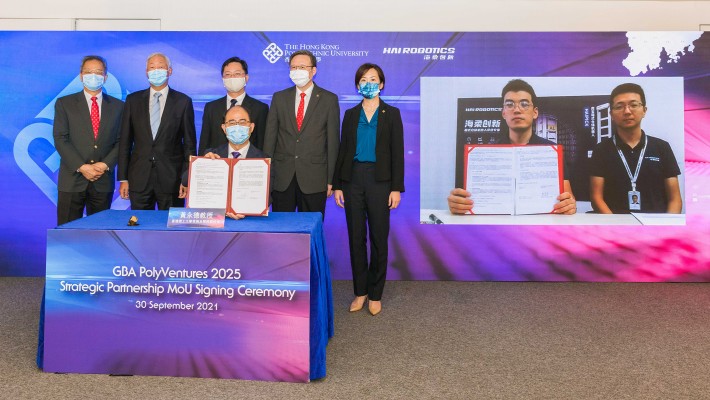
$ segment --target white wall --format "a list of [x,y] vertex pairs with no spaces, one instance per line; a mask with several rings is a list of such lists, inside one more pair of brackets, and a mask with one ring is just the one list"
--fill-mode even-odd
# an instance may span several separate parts
[[[365,0],[353,1],[331,0],[266,0],[247,2],[169,0],[97,0],[88,2],[75,0],[36,0],[29,3],[22,1],[0,0],[0,30],[70,30],[74,29],[117,30],[174,30],[263,31],[569,31],[690,30],[707,29],[710,23],[710,1],[646,1],[642,0],[622,1],[576,0],[566,1],[522,0],[515,1],[499,0]],[[75,21],[88,18],[93,21]]]

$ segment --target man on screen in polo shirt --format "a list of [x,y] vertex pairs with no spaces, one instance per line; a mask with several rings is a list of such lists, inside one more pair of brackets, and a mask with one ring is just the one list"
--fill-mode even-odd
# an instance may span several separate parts
[[641,86],[631,83],[625,83],[616,87],[612,92],[610,97],[611,117],[614,128],[613,136],[597,144],[593,151],[590,169],[590,192],[593,209],[600,213],[619,213],[638,212],[661,213],[680,213],[682,209],[682,200],[680,192],[678,176],[680,171],[673,152],[668,142],[648,135],[641,128],[641,122],[647,111],[645,94]]
[[[503,103],[502,115],[509,128],[507,135],[501,135],[495,144],[540,145],[552,145],[556,144],[533,133],[533,124],[538,115],[537,97],[531,85],[520,79],[515,79],[508,82],[502,91],[501,95]],[[450,212],[454,214],[464,214],[473,208],[471,193],[461,188],[454,188],[447,199]],[[572,193],[570,180],[564,179],[564,192],[557,197],[558,202],[554,206],[553,213],[558,214],[576,214],[576,200]]]

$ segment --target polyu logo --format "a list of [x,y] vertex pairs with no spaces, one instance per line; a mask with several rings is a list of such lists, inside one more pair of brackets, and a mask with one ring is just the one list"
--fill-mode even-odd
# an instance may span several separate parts
[[270,43],[262,52],[263,56],[271,63],[273,64],[278,61],[283,54],[284,54],[283,50],[278,47],[275,43]]

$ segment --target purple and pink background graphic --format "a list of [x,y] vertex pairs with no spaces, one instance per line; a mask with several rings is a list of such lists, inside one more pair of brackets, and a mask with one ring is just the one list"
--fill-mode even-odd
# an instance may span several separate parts
[[[310,235],[294,233],[250,233],[199,231],[150,231],[59,229],[48,232],[44,357],[44,370],[50,372],[100,373],[223,378],[301,382],[309,381]],[[159,295],[154,293],[106,292],[95,293],[62,291],[61,282],[94,285],[135,285],[165,288],[165,292]],[[140,265],[149,269],[166,267],[174,270],[207,271],[208,278],[176,278],[130,275],[131,268],[138,275]],[[239,296],[240,285],[252,289],[274,289],[278,293],[293,290],[293,297]],[[213,279],[213,268],[229,271],[239,269],[240,279]],[[193,304],[193,310],[156,310],[150,304]],[[193,288],[192,294],[167,294],[168,285]],[[209,295],[197,292],[198,285],[214,289]],[[259,251],[277,242],[280,251]],[[227,290],[234,290],[231,299]],[[221,277],[236,277],[224,273]]]
[[[81,56],[99,53],[107,58],[110,75],[105,87],[108,93],[119,97],[146,88],[145,57],[158,50],[170,56],[174,67],[170,86],[193,97],[199,133],[203,104],[224,95],[219,68],[224,60],[235,55],[248,60],[250,77],[247,93],[269,104],[272,93],[292,85],[288,77],[288,54],[305,47],[314,51],[319,58],[315,83],[338,94],[342,113],[361,100],[354,86],[354,72],[364,61],[379,64],[387,74],[383,100],[401,109],[405,130],[405,187],[401,205],[391,216],[389,279],[409,280],[594,281],[710,281],[710,90],[710,35],[696,32],[347,32],[0,32],[2,65],[0,71],[6,78],[0,95],[0,146],[2,171],[0,208],[6,210],[5,227],[0,236],[0,275],[43,276],[46,230],[55,226],[56,181],[59,159],[52,144],[53,101],[59,96],[82,90],[78,77]],[[420,116],[428,112],[420,107],[420,78],[424,77],[682,77],[684,88],[684,161],[683,183],[686,226],[456,226],[420,224]],[[324,224],[333,279],[351,279],[344,212],[330,201]],[[117,197],[112,208],[125,209],[128,205]],[[664,106],[657,98],[648,113]],[[38,76],[42,79],[27,81],[26,76]]]

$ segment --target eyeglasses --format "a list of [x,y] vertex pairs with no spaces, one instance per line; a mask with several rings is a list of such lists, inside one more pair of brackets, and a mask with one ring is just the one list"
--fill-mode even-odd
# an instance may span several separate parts
[[82,70],[82,74],[88,74],[105,75],[105,71],[103,70]]
[[628,107],[631,112],[633,112],[637,111],[643,107],[644,107],[644,104],[639,102],[631,102],[627,104],[623,103],[618,103],[613,105],[612,108],[613,111],[618,112],[625,110]]
[[507,110],[511,111],[515,109],[517,107],[519,107],[521,111],[526,111],[532,106],[532,102],[526,100],[522,100],[518,102],[517,103],[511,100],[509,100],[504,102],[504,108]]
[[294,66],[296,65],[291,65],[290,68],[290,70],[305,70],[311,68],[313,68],[313,66],[302,65]]
[[230,120],[225,122],[225,125],[229,127],[232,126],[236,125],[243,126],[247,126],[252,122],[250,121],[245,119],[242,119],[238,120]]
[[223,74],[223,78],[229,79],[232,78],[240,78],[245,77],[246,74],[243,72],[237,72],[233,73],[227,73]]

